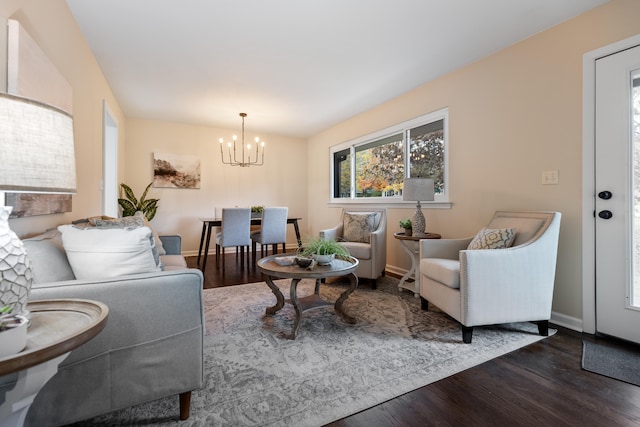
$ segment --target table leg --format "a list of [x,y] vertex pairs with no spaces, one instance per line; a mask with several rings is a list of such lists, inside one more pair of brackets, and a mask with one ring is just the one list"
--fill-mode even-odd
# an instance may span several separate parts
[[284,334],[285,338],[293,340],[296,338],[297,332],[299,328],[302,314],[302,309],[299,300],[297,296],[297,286],[301,279],[292,279],[290,289],[290,299],[295,311],[296,315],[292,329],[290,334]]
[[293,222],[295,232],[297,240],[298,248],[302,248],[302,242],[299,227],[297,219],[296,218]]
[[27,413],[37,394],[44,385],[57,373],[59,364],[71,353],[66,353],[43,363],[19,372],[17,381],[15,387],[5,393],[4,401],[0,407],[0,427],[8,427],[23,426]]
[[272,291],[276,298],[276,303],[274,306],[266,308],[266,315],[272,315],[279,311],[284,305],[284,297],[279,288],[273,281],[271,277],[265,275],[265,281],[269,287]]
[[343,311],[343,304],[347,299],[352,292],[356,289],[358,284],[358,280],[357,276],[353,272],[348,276],[350,280],[350,285],[348,289],[344,291],[336,301],[334,306],[336,313],[340,315],[343,320],[347,323],[352,324],[356,324],[356,319]]
[[204,273],[205,272],[208,255],[211,235],[212,225],[210,222],[207,226],[207,232],[205,249],[203,263],[201,271]]
[[[409,247],[415,242],[406,242],[403,240],[400,241],[402,247],[405,251],[410,257],[411,263],[411,268],[403,276],[400,281],[398,285],[398,289],[400,292],[403,288],[414,292],[414,297],[418,298],[419,296],[420,283],[419,282],[418,263],[417,259],[419,255],[416,252],[417,247]],[[414,280],[413,284],[406,283],[408,278],[413,278]]]
[[207,223],[206,221],[203,221],[201,236],[199,247],[197,262],[197,265],[200,266],[201,256],[206,233]]

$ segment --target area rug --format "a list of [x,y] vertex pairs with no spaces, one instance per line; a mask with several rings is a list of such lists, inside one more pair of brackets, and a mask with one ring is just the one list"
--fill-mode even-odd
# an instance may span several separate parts
[[640,386],[640,347],[634,347],[630,345],[615,345],[604,341],[594,342],[583,340],[582,369],[639,386]]
[[[275,304],[275,297],[265,283],[258,283],[205,290],[205,387],[193,393],[189,421],[177,422],[178,400],[176,396],[107,414],[76,425],[122,426],[127,425],[166,426],[320,426],[355,413],[542,339],[535,324],[524,323],[475,328],[472,344],[463,344],[459,324],[438,310],[421,311],[419,299],[408,292],[397,292],[397,279],[386,277],[379,281],[378,290],[373,290],[366,284],[356,290],[344,304],[345,311],[357,318],[357,325],[346,324],[336,314],[332,306],[304,312],[296,340],[286,340],[279,334],[290,332],[295,313],[289,304],[273,316],[265,316],[265,308]],[[345,290],[345,283],[322,285],[321,296],[333,301]],[[313,293],[313,282],[309,280],[298,284],[298,297]],[[278,280],[277,284],[288,298],[289,280]]]

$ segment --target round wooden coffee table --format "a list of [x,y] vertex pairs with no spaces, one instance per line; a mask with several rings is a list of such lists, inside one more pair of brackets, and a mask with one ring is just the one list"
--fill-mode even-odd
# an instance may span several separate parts
[[[266,257],[258,260],[257,267],[265,276],[265,281],[276,297],[276,305],[266,308],[266,314],[273,315],[283,307],[285,302],[292,304],[296,313],[296,317],[290,334],[282,334],[289,339],[295,339],[300,325],[301,316],[304,311],[327,306],[334,304],[335,311],[346,323],[355,324],[357,320],[343,311],[343,304],[352,292],[357,288],[358,280],[354,273],[357,268],[359,261],[353,257],[335,258],[330,265],[317,265],[311,270],[295,265],[280,265],[276,260],[281,262],[288,257],[293,257],[293,254],[279,254]],[[319,296],[319,290],[322,279],[341,276],[348,276],[351,284],[334,303],[326,301]],[[301,279],[316,279],[314,294],[301,298],[297,297],[297,286]],[[290,299],[286,300],[277,285],[274,284],[273,279],[281,279],[284,278],[291,278]]]

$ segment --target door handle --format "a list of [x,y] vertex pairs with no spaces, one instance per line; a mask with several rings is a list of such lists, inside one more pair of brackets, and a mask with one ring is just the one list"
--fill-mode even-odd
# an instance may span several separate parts
[[604,211],[600,211],[598,214],[599,217],[606,220],[611,219],[613,215],[611,211],[607,210],[602,210]]
[[612,198],[612,194],[610,191],[606,191],[606,190],[598,193],[598,197],[601,199],[606,200],[608,200]]

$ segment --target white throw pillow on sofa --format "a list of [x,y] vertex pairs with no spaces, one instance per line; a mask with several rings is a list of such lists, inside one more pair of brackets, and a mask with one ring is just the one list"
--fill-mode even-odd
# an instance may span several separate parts
[[83,280],[108,278],[131,274],[161,271],[154,259],[151,244],[151,230],[147,227],[142,227],[131,229],[112,229],[90,228],[81,229],[70,225],[64,225],[57,228],[62,234],[63,245],[70,264],[77,279]]

